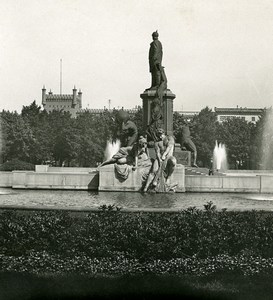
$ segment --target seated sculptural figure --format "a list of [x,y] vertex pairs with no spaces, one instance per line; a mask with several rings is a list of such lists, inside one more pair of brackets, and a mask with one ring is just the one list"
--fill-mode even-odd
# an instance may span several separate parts
[[153,188],[156,188],[159,182],[163,180],[164,181],[163,185],[165,186],[161,188],[161,191],[166,190],[166,185],[170,185],[170,177],[173,173],[176,165],[176,159],[173,155],[174,148],[175,144],[174,137],[170,135],[166,135],[163,128],[157,129],[158,141],[156,141],[154,145],[156,154],[156,159],[155,159],[151,168],[143,191],[147,192],[150,186]]
[[121,110],[117,112],[117,114],[116,118],[119,125],[119,129],[118,134],[120,138],[121,142],[121,146],[127,147],[128,146],[132,146],[137,140],[138,135],[138,131],[137,127],[134,122],[129,119],[129,113],[123,110]]
[[117,164],[121,165],[125,164],[132,165],[134,170],[139,166],[140,166],[149,162],[149,156],[147,148],[147,140],[142,136],[141,135],[136,143],[135,144],[131,146],[121,147],[117,153],[113,155],[110,159],[102,163],[99,167],[105,166],[105,165],[117,163]]

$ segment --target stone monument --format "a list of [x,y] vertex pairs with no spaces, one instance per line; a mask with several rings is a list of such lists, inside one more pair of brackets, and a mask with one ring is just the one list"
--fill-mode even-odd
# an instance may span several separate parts
[[[177,166],[177,160],[173,155],[176,146],[173,135],[173,100],[175,96],[167,87],[167,79],[162,62],[163,52],[161,43],[158,39],[158,31],[152,33],[153,41],[150,45],[149,56],[149,64],[151,76],[151,87],[145,90],[140,96],[143,101],[143,115],[144,127],[148,138],[141,136],[138,141],[129,149],[122,147],[110,160],[103,163],[99,169],[99,176],[100,180],[99,187],[99,191],[105,191],[109,190],[114,191],[172,192],[176,191],[181,192],[185,192],[185,171],[182,165]],[[132,156],[135,159],[128,159]],[[123,155],[122,160],[119,158]]]
[[157,128],[163,128],[166,133],[172,135],[173,133],[173,101],[176,97],[167,86],[167,79],[164,68],[162,65],[163,51],[162,44],[158,39],[159,35],[157,31],[152,34],[153,40],[150,45],[149,56],[149,66],[152,80],[151,81],[151,87],[145,90],[140,96],[143,102],[143,121],[144,125],[148,132],[148,140],[155,140],[155,133]]

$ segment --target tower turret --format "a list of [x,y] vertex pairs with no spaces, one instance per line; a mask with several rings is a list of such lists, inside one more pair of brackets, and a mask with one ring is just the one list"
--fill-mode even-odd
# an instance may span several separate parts
[[42,105],[45,106],[46,104],[46,90],[45,86],[43,86],[42,91]]
[[77,90],[75,86],[74,86],[73,90],[73,94],[72,107],[74,108],[76,106],[77,102]]
[[80,88],[78,94],[79,104],[79,108],[82,108],[82,93]]

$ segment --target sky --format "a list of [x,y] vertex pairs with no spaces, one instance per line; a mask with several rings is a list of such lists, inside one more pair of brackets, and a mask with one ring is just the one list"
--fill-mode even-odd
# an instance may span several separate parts
[[21,111],[23,105],[30,105],[34,100],[41,106],[42,86],[54,93],[60,94],[60,59],[62,59],[62,94],[71,94],[74,85],[83,92],[83,108],[102,108],[109,105],[109,98],[111,108],[132,108],[143,103],[139,95],[151,85],[151,76],[149,72],[148,59],[149,45],[152,40],[151,33],[158,30],[163,49],[163,64],[168,80],[168,87],[176,96],[174,103],[174,110],[198,111],[207,106],[212,109],[216,107],[239,107],[262,108],[271,106],[273,97],[273,1],[267,0],[97,0],[0,0],[0,110]]

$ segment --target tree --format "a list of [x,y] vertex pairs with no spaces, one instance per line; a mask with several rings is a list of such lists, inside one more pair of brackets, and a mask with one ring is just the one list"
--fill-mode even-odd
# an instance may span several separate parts
[[95,166],[97,162],[102,162],[104,155],[104,151],[106,147],[107,141],[117,138],[117,125],[114,117],[116,112],[111,112],[106,110],[99,115],[94,115],[88,111],[79,114],[76,120],[77,134],[77,145],[78,143],[77,160],[78,164],[82,166]]
[[173,115],[173,132],[175,139],[177,143],[180,143],[181,137],[181,128],[183,124],[183,122],[185,118],[185,116],[178,113],[179,112],[174,112]]
[[139,135],[146,135],[146,131],[144,127],[143,120],[143,111],[142,107],[138,107],[138,109],[135,113],[131,118],[131,119],[136,125],[138,129]]
[[37,105],[35,100],[28,106],[23,106],[21,113],[22,118],[26,121],[28,122],[31,127],[37,127],[38,124],[40,120],[39,116],[40,116],[41,111],[41,107]]
[[5,161],[15,159],[19,159],[27,162],[31,162],[31,158],[32,154],[30,145],[33,143],[34,139],[33,133],[29,125],[18,113],[14,112],[3,111],[1,114],[2,118],[2,125],[4,140],[3,160]]
[[252,123],[248,122],[241,118],[232,118],[226,120],[220,124],[217,134],[217,140],[225,144],[227,150],[228,162],[235,168],[239,163],[242,168],[249,168],[249,161],[251,150],[252,138],[251,134],[254,126]]
[[216,115],[212,110],[206,107],[201,110],[199,114],[194,116],[192,123],[190,127],[192,137],[197,149],[197,158],[198,164],[203,166],[210,167],[211,163],[211,159],[213,154],[213,150],[215,145],[216,136],[216,132],[218,124]]
[[51,148],[52,142],[52,137],[50,134],[50,127],[51,125],[46,111],[42,111],[40,105],[39,107],[34,100],[29,106],[23,106],[22,110],[21,115],[24,120],[28,124],[32,131],[33,137],[32,143],[29,146],[32,154],[31,157],[31,162],[34,164],[41,164],[46,161],[52,160],[52,152]]
[[75,119],[72,119],[70,113],[61,111],[54,110],[47,115],[48,134],[47,132],[48,140],[50,145],[48,150],[49,150],[54,160],[61,166],[65,161],[69,165],[72,160],[77,157],[77,149],[78,147],[77,142],[77,138],[76,123]]
[[252,137],[251,160],[256,163],[256,168],[261,169],[273,169],[273,150],[272,152],[273,144],[273,133],[272,129],[273,117],[273,112],[272,108],[264,109],[264,110],[252,131]]

